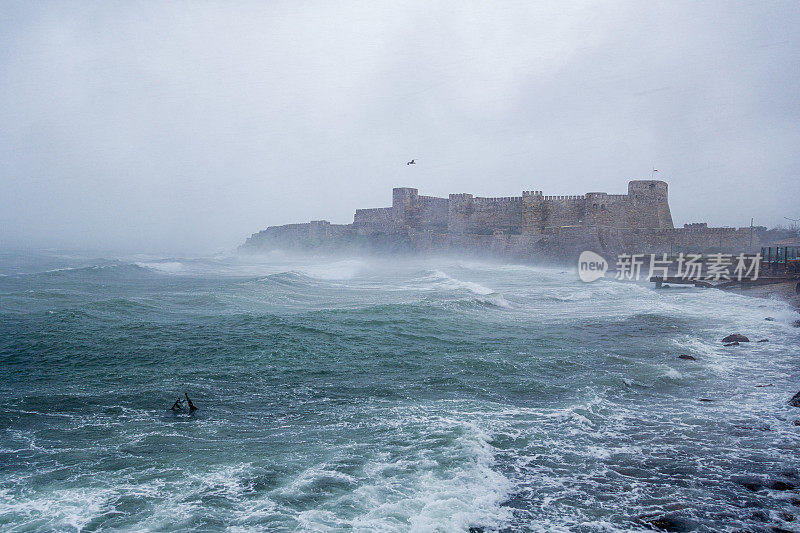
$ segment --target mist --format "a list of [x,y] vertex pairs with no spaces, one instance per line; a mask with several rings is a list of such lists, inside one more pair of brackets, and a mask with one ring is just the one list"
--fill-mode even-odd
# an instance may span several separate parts
[[481,196],[514,196],[532,188],[553,195],[626,192],[627,180],[655,177],[668,181],[674,224],[703,221],[715,226],[777,225],[799,217],[800,105],[797,95],[800,66],[800,5],[795,2],[640,2],[506,3],[416,2],[269,3],[111,2],[49,3],[3,2],[0,20],[0,246],[112,249],[146,252],[203,253],[233,249],[252,233],[271,225],[325,219],[335,223],[351,223],[356,208],[390,206],[392,186],[418,187],[421,194],[439,196],[462,191]]

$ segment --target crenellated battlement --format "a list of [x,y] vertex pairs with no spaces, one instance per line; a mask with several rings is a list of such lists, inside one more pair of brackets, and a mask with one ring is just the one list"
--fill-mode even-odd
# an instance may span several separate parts
[[552,201],[573,200],[585,200],[587,195],[567,195],[565,196],[544,196],[543,199],[547,201]]
[[523,197],[519,197],[475,197],[472,199],[476,202],[488,203],[493,202],[521,202]]

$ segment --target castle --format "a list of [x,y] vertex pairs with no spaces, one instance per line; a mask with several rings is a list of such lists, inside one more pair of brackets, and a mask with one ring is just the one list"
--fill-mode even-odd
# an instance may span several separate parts
[[476,197],[470,194],[451,194],[446,198],[419,195],[417,188],[394,188],[391,208],[356,209],[353,224],[338,225],[323,221],[270,227],[251,236],[243,246],[243,250],[265,250],[273,248],[340,250],[357,249],[426,253],[435,252],[489,255],[523,260],[570,259],[586,249],[606,254],[630,253],[725,252],[730,253],[750,251],[760,246],[759,233],[767,228],[710,228],[705,223],[687,224],[682,228],[674,228],[668,200],[668,184],[654,179],[629,181],[627,194],[610,194],[599,192],[568,196],[546,196],[540,191],[523,191],[521,196],[492,198]]

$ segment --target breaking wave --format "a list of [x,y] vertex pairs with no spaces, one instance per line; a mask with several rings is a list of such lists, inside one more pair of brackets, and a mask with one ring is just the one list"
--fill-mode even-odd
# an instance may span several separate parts
[[184,266],[181,262],[173,261],[160,261],[158,262],[135,262],[137,266],[158,272],[163,273],[173,274],[182,272],[184,270]]
[[417,280],[422,286],[426,288],[450,291],[465,291],[475,295],[473,300],[500,307],[511,307],[503,295],[497,292],[492,289],[478,283],[469,281],[464,281],[454,278],[439,270],[429,271]]

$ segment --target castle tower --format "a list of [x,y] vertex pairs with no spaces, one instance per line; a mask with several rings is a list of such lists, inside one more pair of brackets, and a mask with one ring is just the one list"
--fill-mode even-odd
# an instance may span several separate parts
[[543,195],[542,191],[522,191],[523,207],[522,234],[537,235],[543,233]]
[[418,189],[406,187],[393,188],[393,200],[392,204],[393,216],[397,228],[416,225],[416,219],[418,199]]
[[605,192],[590,192],[585,195],[586,199],[583,220],[583,225],[587,226],[612,227],[622,226],[626,223],[625,220],[619,220],[618,212],[625,214],[626,204],[616,205],[612,198]]
[[674,228],[668,201],[668,186],[666,182],[655,180],[635,180],[629,182],[628,189],[627,226],[633,228],[670,229]]
[[462,193],[460,194],[450,194],[448,200],[448,213],[447,224],[448,232],[456,234],[465,233],[467,230],[468,222],[474,211],[473,200],[473,194]]

